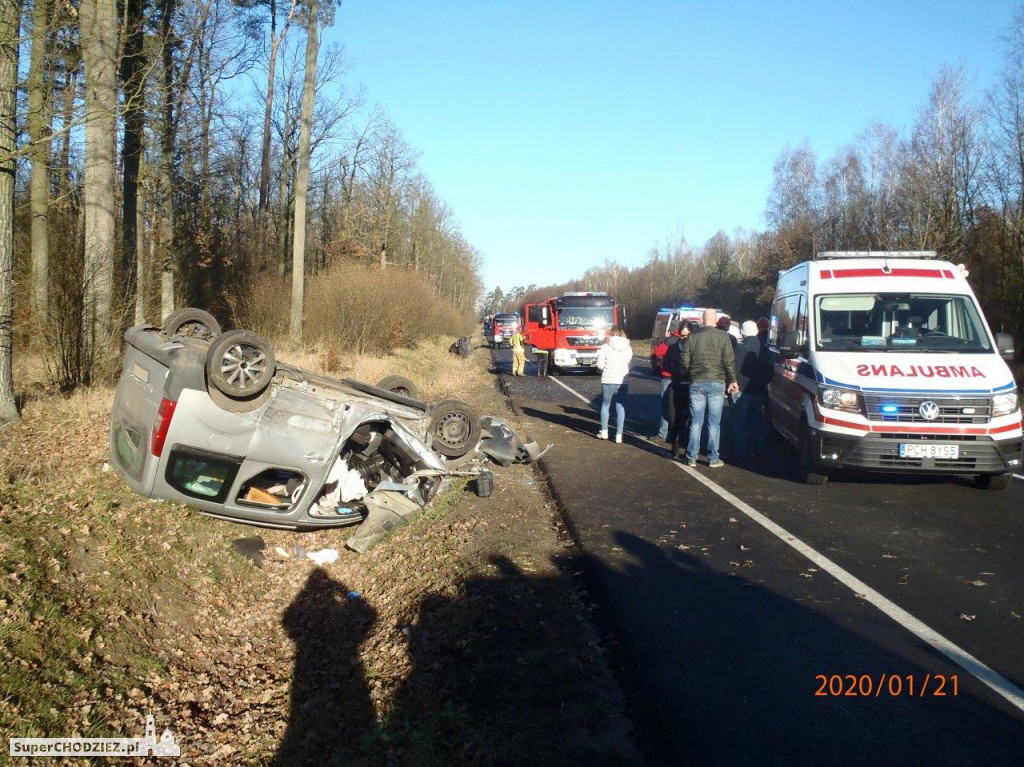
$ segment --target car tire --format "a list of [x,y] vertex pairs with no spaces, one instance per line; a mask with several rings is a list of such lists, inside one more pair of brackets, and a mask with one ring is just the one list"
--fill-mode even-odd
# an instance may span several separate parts
[[208,383],[231,399],[246,399],[256,397],[266,389],[275,373],[276,362],[270,342],[258,335],[246,330],[233,330],[220,335],[211,345],[207,353],[206,368]]
[[977,475],[974,479],[974,486],[980,489],[985,489],[993,491],[1002,491],[1006,489],[1010,486],[1013,477],[1012,473],[1006,473],[995,475]]
[[221,328],[217,320],[209,313],[203,310],[195,308],[182,308],[171,313],[164,319],[162,329],[169,338],[177,335],[211,341],[221,335]]
[[433,449],[447,458],[459,458],[473,450],[481,436],[480,420],[475,410],[467,403],[457,400],[444,400],[432,408],[428,431]]
[[828,474],[822,471],[817,465],[813,456],[813,442],[808,424],[804,421],[801,426],[798,449],[798,470],[800,481],[805,484],[818,486],[826,484],[828,480]]
[[384,378],[376,384],[377,388],[381,389],[413,399],[418,399],[418,388],[414,382],[407,378],[397,375],[391,375]]

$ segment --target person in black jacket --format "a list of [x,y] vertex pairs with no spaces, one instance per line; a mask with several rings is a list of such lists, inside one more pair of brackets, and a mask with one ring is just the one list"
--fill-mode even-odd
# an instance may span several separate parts
[[671,380],[670,391],[669,423],[666,440],[669,444],[673,457],[679,457],[685,448],[690,423],[689,396],[690,377],[689,372],[682,364],[682,351],[691,333],[700,327],[696,322],[690,322],[681,325],[675,333],[677,337],[674,343],[668,345],[662,365],[663,373],[668,373]]
[[760,460],[764,452],[768,427],[765,408],[769,383],[774,373],[774,366],[769,350],[760,337],[758,325],[749,319],[741,325],[743,340],[736,349],[736,367],[739,392],[734,395],[732,418],[735,455],[740,458],[749,457]]

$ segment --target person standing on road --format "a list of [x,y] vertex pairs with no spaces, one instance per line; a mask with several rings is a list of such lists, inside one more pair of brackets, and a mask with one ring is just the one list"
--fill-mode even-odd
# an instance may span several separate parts
[[707,415],[708,437],[707,456],[711,469],[724,465],[719,456],[720,423],[726,393],[734,393],[738,390],[734,365],[734,356],[729,334],[715,326],[718,319],[716,309],[705,309],[703,317],[703,327],[690,335],[682,349],[682,365],[689,371],[691,380],[689,398],[691,420],[686,458],[689,466],[695,466],[698,458],[704,422]]
[[676,343],[670,346],[665,358],[664,367],[671,374],[671,415],[668,433],[668,439],[673,457],[679,457],[680,451],[685,449],[688,438],[690,419],[689,394],[690,380],[689,371],[682,365],[682,350],[692,332],[700,328],[699,322],[688,322],[679,327],[679,337]]
[[661,340],[652,353],[651,362],[652,368],[660,377],[661,390],[659,400],[661,408],[661,417],[657,437],[664,441],[668,441],[670,434],[670,425],[674,422],[673,405],[673,374],[666,366],[669,351],[678,345],[681,333],[679,326],[672,326],[668,332],[668,336]]
[[597,436],[601,439],[608,439],[608,426],[610,409],[613,399],[616,409],[617,427],[615,442],[621,444],[625,423],[625,411],[623,400],[628,394],[628,386],[625,380],[628,375],[633,356],[632,348],[624,330],[618,326],[614,326],[610,329],[608,338],[598,351],[596,365],[601,370],[602,398],[600,415],[601,419],[601,428]]
[[757,323],[749,320],[742,323],[741,332],[743,340],[736,349],[736,367],[739,392],[733,396],[732,416],[735,454],[740,458],[749,457],[759,461],[764,451],[767,424],[765,407],[768,385],[774,373],[774,367],[768,348],[761,340]]
[[539,349],[534,346],[533,351],[536,369],[536,373],[538,377],[547,377],[549,351],[545,349]]
[[525,374],[525,364],[526,360],[525,353],[525,339],[518,327],[508,341],[513,352],[513,376],[520,376]]

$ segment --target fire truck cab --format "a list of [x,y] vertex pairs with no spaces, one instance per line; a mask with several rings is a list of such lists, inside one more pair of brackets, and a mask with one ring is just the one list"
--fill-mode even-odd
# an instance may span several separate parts
[[772,427],[799,449],[799,477],[808,484],[824,484],[832,470],[843,468],[891,472],[972,475],[978,488],[1005,489],[1021,465],[1022,433],[1016,383],[1004,359],[1013,359],[1013,337],[991,332],[962,268],[935,258],[935,252],[829,252],[780,273],[771,315],[768,343],[776,363],[769,389],[769,405]]
[[524,335],[528,344],[538,350],[550,353],[549,371],[555,374],[566,369],[596,370],[597,353],[607,334],[608,329],[614,325],[623,324],[620,309],[615,300],[605,292],[567,292],[560,298],[552,298],[542,303],[531,303],[525,305],[525,328]]

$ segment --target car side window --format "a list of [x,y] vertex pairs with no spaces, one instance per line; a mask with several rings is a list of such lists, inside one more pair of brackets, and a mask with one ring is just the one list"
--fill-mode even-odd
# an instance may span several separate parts
[[165,476],[167,483],[187,496],[219,503],[224,501],[239,469],[241,462],[240,458],[179,446],[175,446],[170,455]]

